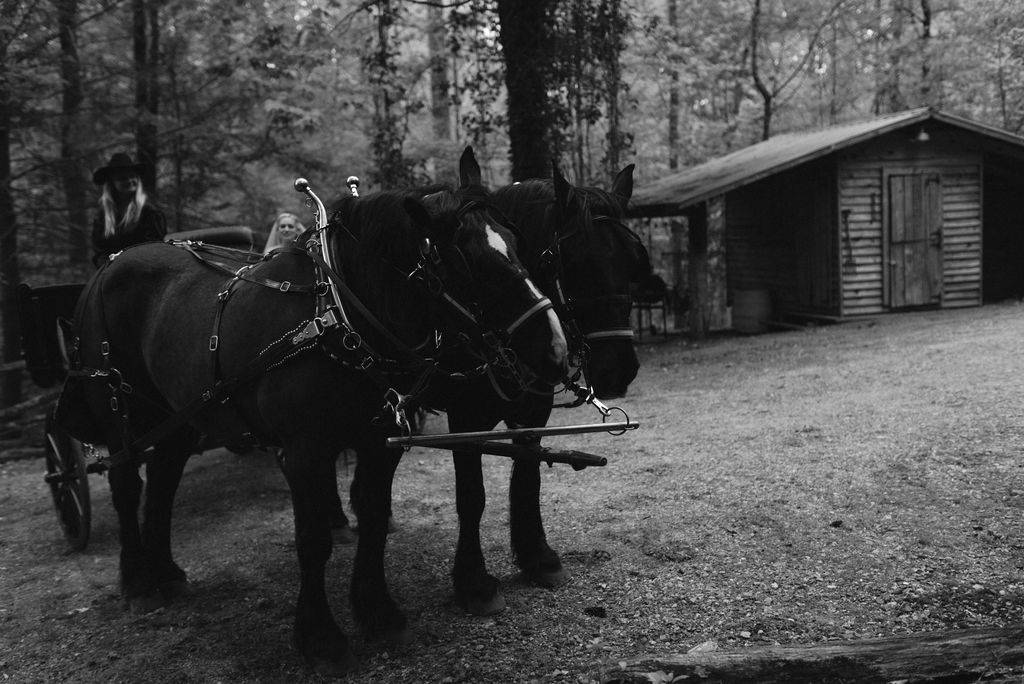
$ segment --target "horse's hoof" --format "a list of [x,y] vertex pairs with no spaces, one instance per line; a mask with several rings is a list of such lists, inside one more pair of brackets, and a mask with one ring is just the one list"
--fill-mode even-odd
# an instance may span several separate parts
[[331,531],[332,538],[335,545],[348,545],[352,544],[356,541],[357,537],[356,533],[352,527],[348,525],[342,527],[332,528]]
[[350,652],[345,655],[341,661],[324,658],[306,658],[307,663],[317,675],[330,678],[339,678],[344,677],[351,673],[358,668],[358,659]]
[[568,581],[569,575],[565,569],[561,567],[554,570],[539,570],[531,572],[524,572],[524,576],[529,583],[544,588],[552,589],[562,585]]
[[480,598],[461,600],[459,602],[462,608],[469,614],[482,617],[494,615],[505,610],[506,604],[503,594],[497,590],[492,596],[485,598]]
[[170,602],[181,598],[189,594],[190,586],[186,579],[178,579],[162,582],[159,587],[159,591],[161,595],[166,602]]
[[388,648],[400,647],[411,641],[411,637],[408,622],[403,612],[394,605],[378,605],[375,609],[369,610],[365,607],[359,608],[353,603],[356,620],[360,625],[364,639],[368,642],[381,642]]
[[379,639],[388,650],[399,650],[408,646],[413,642],[414,638],[413,630],[407,626],[405,627],[389,630],[381,635]]
[[343,677],[357,669],[358,661],[351,649],[347,645],[339,656],[334,656],[306,651],[298,644],[293,636],[292,643],[293,647],[300,652],[307,665],[318,675],[331,678]]
[[125,603],[129,611],[134,615],[145,615],[166,607],[166,600],[160,591],[153,591],[133,594],[124,596]]
[[481,566],[472,568],[468,571],[464,569],[457,568],[453,574],[456,603],[469,614],[477,616],[486,616],[493,615],[502,611],[507,607],[498,581]]

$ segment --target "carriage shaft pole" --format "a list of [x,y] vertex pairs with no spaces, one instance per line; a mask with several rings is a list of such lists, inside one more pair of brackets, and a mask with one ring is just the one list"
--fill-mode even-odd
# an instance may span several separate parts
[[468,432],[448,434],[405,436],[401,437],[388,437],[387,446],[392,447],[448,445],[460,442],[480,442],[486,440],[523,438],[528,439],[550,436],[603,432],[619,433],[639,428],[639,423],[630,421],[623,422],[588,424],[583,425],[522,428],[503,430]]
[[511,458],[529,460],[534,462],[561,463],[572,466],[574,470],[581,470],[590,466],[607,466],[607,458],[582,451],[554,449],[536,446],[526,446],[488,440],[471,442],[462,439],[450,442],[437,442],[426,445],[420,445],[429,448],[472,451]]

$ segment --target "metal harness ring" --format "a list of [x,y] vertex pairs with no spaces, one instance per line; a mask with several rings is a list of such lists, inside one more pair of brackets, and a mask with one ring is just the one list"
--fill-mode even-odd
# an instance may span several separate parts
[[[603,413],[602,418],[602,423],[607,423],[612,411],[617,411],[622,414],[624,420],[622,422],[629,424],[630,420],[628,414],[621,408],[617,406],[607,408],[608,413]],[[619,436],[623,434],[627,431],[627,428],[623,428],[617,431],[609,430],[608,433],[613,436]]]

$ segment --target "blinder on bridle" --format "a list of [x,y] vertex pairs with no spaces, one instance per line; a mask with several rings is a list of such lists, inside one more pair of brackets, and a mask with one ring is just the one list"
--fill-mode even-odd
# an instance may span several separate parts
[[[551,245],[541,253],[540,262],[541,272],[553,283],[555,295],[555,307],[568,334],[575,365],[586,371],[590,351],[588,342],[596,340],[620,339],[632,340],[634,335],[629,318],[633,301],[628,294],[572,297],[567,293],[565,283],[565,263],[561,244],[572,237],[581,236],[586,226],[601,222],[611,223],[613,230],[625,233],[627,238],[636,242],[639,249],[646,253],[640,238],[618,218],[605,214],[591,216],[585,211],[577,226],[565,235],[560,235],[556,229]],[[639,275],[632,271],[630,275],[631,283]]]

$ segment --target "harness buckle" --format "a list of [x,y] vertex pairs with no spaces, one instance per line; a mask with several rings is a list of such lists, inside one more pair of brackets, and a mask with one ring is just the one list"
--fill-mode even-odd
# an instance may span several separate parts
[[373,366],[375,362],[372,356],[367,355],[358,365],[359,369],[364,371],[367,370]]
[[209,351],[213,352],[217,350],[219,346],[219,335],[211,335],[209,342]]
[[315,284],[314,289],[315,294],[320,297],[326,297],[330,292],[330,283],[326,281],[320,281]]
[[291,342],[296,345],[307,340],[319,336],[323,331],[323,325],[319,318],[313,318],[299,333],[292,337]]
[[291,285],[292,285],[290,281],[284,281],[279,284],[279,290],[282,292],[287,292],[291,289]]
[[319,319],[323,330],[337,326],[339,322],[334,309],[330,308],[325,311],[324,313]]

